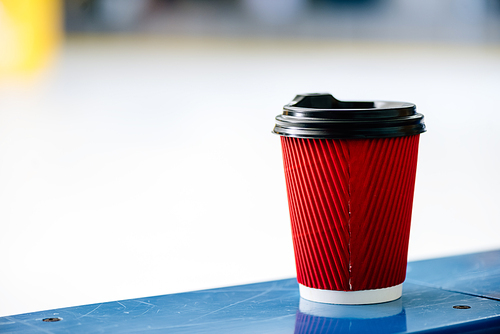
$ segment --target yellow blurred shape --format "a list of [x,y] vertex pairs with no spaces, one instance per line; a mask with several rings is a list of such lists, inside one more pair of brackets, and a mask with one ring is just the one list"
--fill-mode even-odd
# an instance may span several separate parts
[[62,38],[62,0],[0,0],[0,76],[5,74],[28,73],[33,72],[47,64],[50,59],[53,55]]

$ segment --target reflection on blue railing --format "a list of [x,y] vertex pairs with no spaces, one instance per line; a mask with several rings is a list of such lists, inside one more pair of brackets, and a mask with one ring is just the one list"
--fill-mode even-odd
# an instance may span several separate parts
[[318,333],[397,333],[406,331],[406,316],[401,299],[388,303],[368,305],[335,305],[318,303],[301,299],[296,316],[295,330],[294,334]]

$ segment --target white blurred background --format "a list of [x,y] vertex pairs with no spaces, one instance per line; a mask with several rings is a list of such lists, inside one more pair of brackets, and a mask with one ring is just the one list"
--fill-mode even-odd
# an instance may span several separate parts
[[500,130],[500,1],[476,0],[437,1],[361,0],[279,0],[75,1],[0,0],[0,131],[0,316],[69,306],[293,277],[295,272],[279,138],[271,133],[277,113],[299,92],[329,92],[342,100],[393,100],[413,102],[425,117],[428,130],[421,138],[409,257],[414,260],[500,248],[500,192]]

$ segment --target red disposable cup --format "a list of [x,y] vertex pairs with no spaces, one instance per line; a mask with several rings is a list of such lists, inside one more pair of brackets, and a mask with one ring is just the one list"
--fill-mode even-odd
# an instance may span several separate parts
[[328,95],[310,94],[299,96],[285,107],[284,114],[277,117],[277,123],[274,132],[281,135],[281,140],[298,281],[302,298],[314,301],[338,304],[367,304],[385,302],[399,298],[402,293],[402,284],[406,275],[407,256],[417,161],[419,134],[425,131],[423,116],[415,112],[415,106],[409,103],[381,102],[341,102]]

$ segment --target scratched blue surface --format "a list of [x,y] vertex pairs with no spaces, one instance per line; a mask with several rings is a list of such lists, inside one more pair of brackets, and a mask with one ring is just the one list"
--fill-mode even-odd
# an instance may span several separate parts
[[[0,333],[135,333],[139,332],[156,333],[454,333],[500,333],[500,301],[492,297],[500,292],[500,281],[492,252],[465,256],[410,263],[408,278],[404,285],[402,299],[389,303],[365,306],[343,306],[312,303],[299,298],[298,287],[295,279],[290,279],[215,289],[66,308],[0,318]],[[474,275],[481,277],[487,289],[488,299],[474,294]],[[438,287],[444,284],[458,284],[469,279],[466,294]],[[59,322],[42,322],[44,318],[61,317]],[[454,305],[468,305],[471,309],[454,309]]]
[[487,252],[470,254],[437,259],[412,262],[408,264],[407,282],[429,286],[447,290],[465,293],[492,298],[500,300],[500,250]]

